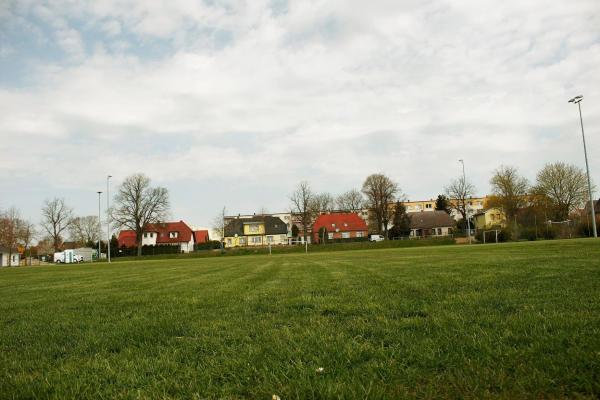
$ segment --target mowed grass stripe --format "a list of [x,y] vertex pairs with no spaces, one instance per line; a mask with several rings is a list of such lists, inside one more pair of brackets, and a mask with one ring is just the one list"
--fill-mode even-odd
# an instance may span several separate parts
[[505,398],[598,397],[600,376],[600,246],[596,240],[576,240],[535,243],[396,249],[326,253],[166,260],[90,265],[10,269],[0,270],[0,396],[7,398],[269,398],[274,392],[285,398],[501,397]]

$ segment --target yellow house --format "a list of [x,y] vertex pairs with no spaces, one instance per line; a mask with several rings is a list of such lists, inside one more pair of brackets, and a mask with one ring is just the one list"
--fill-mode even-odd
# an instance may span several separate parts
[[483,230],[488,229],[494,227],[500,227],[504,228],[506,225],[506,217],[502,209],[498,208],[489,208],[476,214],[473,217],[475,229],[479,230]]
[[229,220],[225,227],[225,234],[224,241],[225,247],[234,247],[257,246],[276,245],[287,244],[288,240],[287,235],[288,231],[287,226],[280,218],[266,215],[261,215],[248,218],[238,218]]

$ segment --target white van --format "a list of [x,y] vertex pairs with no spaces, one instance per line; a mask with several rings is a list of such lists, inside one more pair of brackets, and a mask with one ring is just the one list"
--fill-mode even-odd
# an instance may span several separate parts
[[384,241],[384,236],[382,235],[376,234],[372,234],[369,239],[371,242],[375,242]]
[[53,256],[54,263],[60,264],[61,263],[76,263],[83,262],[83,257],[82,255],[78,255],[74,253],[74,250],[66,250],[62,252],[58,252],[54,253],[54,258]]

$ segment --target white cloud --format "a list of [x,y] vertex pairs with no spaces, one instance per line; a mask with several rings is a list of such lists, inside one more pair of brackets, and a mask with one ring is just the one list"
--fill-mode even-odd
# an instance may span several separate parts
[[[28,142],[28,151],[47,162],[21,167],[16,156],[1,159],[0,181],[18,174],[41,176],[51,184],[87,187],[110,167],[124,174],[142,170],[178,191],[177,180],[207,180],[217,176],[229,181],[254,182],[257,197],[265,180],[277,181],[281,199],[266,199],[258,206],[281,207],[296,180],[309,179],[321,190],[340,191],[359,184],[368,173],[381,170],[391,174],[412,197],[434,197],[459,170],[456,159],[468,159],[468,172],[483,194],[491,171],[501,163],[518,165],[531,178],[542,163],[559,159],[581,164],[576,110],[565,102],[572,95],[584,93],[584,119],[591,130],[600,124],[600,115],[593,105],[600,100],[600,14],[593,1],[573,3],[532,1],[495,3],[471,1],[433,3],[381,1],[365,6],[364,2],[316,1],[291,2],[284,13],[274,12],[267,1],[206,3],[181,1],[147,2],[95,1],[79,7],[59,1],[24,9],[50,24],[61,47],[73,57],[69,62],[39,65],[31,79],[35,84],[20,90],[0,90],[0,134]],[[105,33],[92,53],[87,56],[78,17]],[[159,56],[146,57],[144,52],[157,42],[168,45]],[[14,154],[22,145],[2,141],[0,152]],[[600,148],[597,135],[589,135],[588,149]],[[209,215],[199,214],[194,224],[207,222]],[[592,170],[600,172],[600,166],[592,155]],[[227,39],[218,39],[215,32],[227,32]],[[68,149],[57,156],[52,148]],[[208,208],[225,200],[213,199]]]

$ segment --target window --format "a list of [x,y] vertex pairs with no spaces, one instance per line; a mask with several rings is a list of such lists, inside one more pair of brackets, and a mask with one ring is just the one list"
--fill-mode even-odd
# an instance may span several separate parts
[[149,234],[150,238],[153,238],[153,235],[155,234],[151,233]]
[[336,226],[336,224],[335,223],[330,224],[333,225],[331,226],[335,228]]
[[432,208],[432,204],[431,203],[427,203],[425,206],[425,208],[430,209]]
[[239,240],[239,244],[241,245],[245,245],[246,243],[246,238],[244,237],[240,237]]
[[178,232],[169,232],[169,238],[177,238],[178,236]]
[[145,233],[144,232],[144,236],[142,237],[147,238],[147,235],[149,234]]
[[272,243],[273,241],[273,236],[267,236],[267,241],[268,243]]
[[227,245],[231,246],[232,244],[232,240],[233,239],[229,238],[227,240]]
[[342,232],[342,238],[350,238],[350,232]]
[[253,225],[249,225],[249,232],[252,233],[258,233],[259,231],[259,226],[256,224],[251,224]]
[[363,236],[363,232],[361,231],[357,232],[356,233],[356,237],[358,238],[362,238]]
[[331,239],[329,240],[333,239],[333,233],[328,233],[328,239]]
[[255,244],[261,244],[262,242],[262,237],[258,236],[257,236],[250,238],[252,239],[252,243]]

